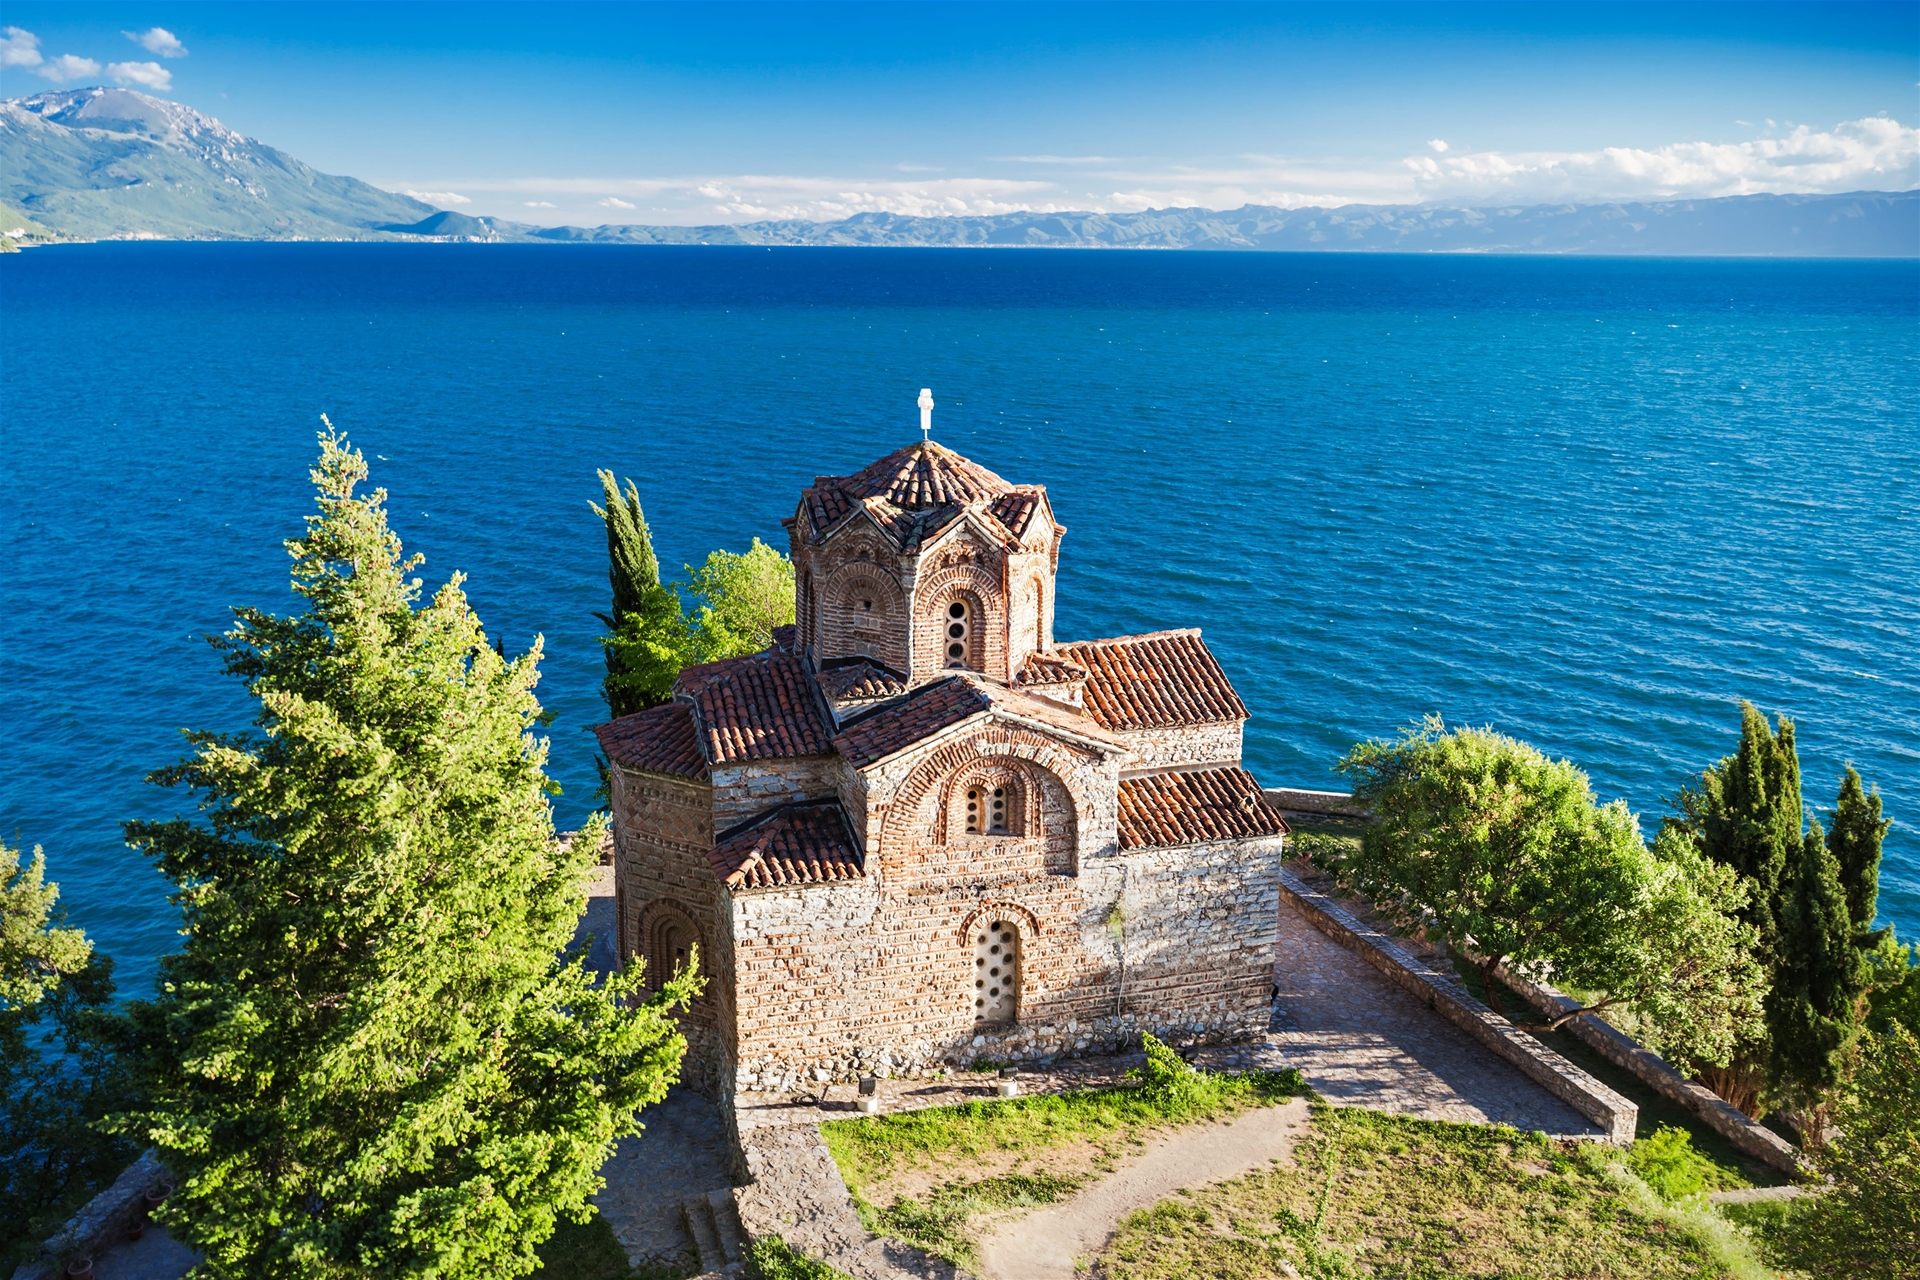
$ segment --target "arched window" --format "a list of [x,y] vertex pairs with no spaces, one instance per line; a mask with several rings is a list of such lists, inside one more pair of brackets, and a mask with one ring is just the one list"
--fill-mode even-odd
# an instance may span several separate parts
[[967,668],[973,620],[970,607],[966,601],[956,600],[948,606],[945,627],[945,665],[950,668]]
[[662,915],[653,926],[648,953],[646,978],[649,986],[657,990],[676,974],[686,969],[693,961],[699,939],[691,923],[676,913]]
[[1019,935],[1011,921],[996,920],[975,926],[974,932],[974,991],[976,1024],[1003,1025],[1013,1023],[1017,1018],[1020,974]]
[[964,800],[964,828],[967,834],[1007,835],[1011,833],[1010,816],[1015,800],[1013,787],[1004,783],[990,787],[982,785],[967,788]]

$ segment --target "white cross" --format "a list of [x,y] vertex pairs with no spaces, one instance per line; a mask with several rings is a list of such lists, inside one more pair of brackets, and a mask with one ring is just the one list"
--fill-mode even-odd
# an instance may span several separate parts
[[930,440],[931,418],[934,402],[929,388],[922,388],[919,394],[918,403],[921,419],[921,428],[923,432],[923,440]]

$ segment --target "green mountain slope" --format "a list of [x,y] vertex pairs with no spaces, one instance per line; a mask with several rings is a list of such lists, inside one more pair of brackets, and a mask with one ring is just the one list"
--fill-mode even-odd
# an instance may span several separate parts
[[322,174],[285,153],[248,138],[187,107],[124,89],[89,88],[0,101],[0,202],[65,238],[274,239],[388,239],[376,225],[415,222],[433,212],[432,206],[373,187],[354,178]]

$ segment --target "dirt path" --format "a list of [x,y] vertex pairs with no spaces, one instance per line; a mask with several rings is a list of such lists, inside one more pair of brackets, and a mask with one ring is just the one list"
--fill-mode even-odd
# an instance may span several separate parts
[[1259,1108],[1223,1125],[1204,1125],[1180,1130],[1147,1148],[1138,1158],[1069,1199],[1002,1225],[979,1246],[980,1272],[987,1280],[1075,1280],[1074,1260],[1099,1253],[1125,1215],[1155,1203],[1182,1188],[1197,1187],[1268,1167],[1273,1160],[1290,1163],[1293,1146],[1309,1125],[1307,1100],[1295,1099],[1282,1105]]

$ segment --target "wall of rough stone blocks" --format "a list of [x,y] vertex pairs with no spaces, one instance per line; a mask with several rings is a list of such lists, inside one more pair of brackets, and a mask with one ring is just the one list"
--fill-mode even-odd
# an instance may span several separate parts
[[712,768],[712,823],[715,831],[722,832],[784,804],[836,797],[846,772],[844,761],[837,755],[742,761]]
[[614,766],[610,779],[615,841],[615,871],[620,918],[617,927],[619,954],[623,963],[636,953],[645,959],[649,986],[657,985],[670,965],[670,958],[653,953],[662,923],[669,918],[684,919],[694,932],[709,986],[680,1020],[690,1045],[683,1077],[706,1088],[719,1084],[722,1061],[731,1061],[723,1049],[732,1015],[728,924],[720,888],[706,855],[713,845],[712,789],[704,784]]
[[[1175,1039],[1233,1040],[1263,1032],[1268,1016],[1281,843],[1278,837],[1104,856],[1070,877],[1035,871],[1041,855],[1034,840],[1006,840],[997,858],[976,847],[928,850],[930,864],[920,872],[839,886],[733,894],[731,902],[740,1014],[735,1085],[746,1090],[782,1089],[804,1080],[849,1079],[865,1069],[910,1076],[980,1058],[1014,1062],[1112,1050],[1150,1031]],[[1022,985],[1018,1019],[1012,1026],[979,1026],[973,1021],[973,930],[992,919],[1011,921],[1020,934]]]
[[1239,763],[1242,754],[1243,722],[1235,722],[1135,731],[1122,731],[1118,734],[1134,753],[1135,758],[1123,764],[1123,774],[1202,764]]

